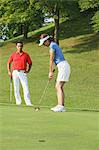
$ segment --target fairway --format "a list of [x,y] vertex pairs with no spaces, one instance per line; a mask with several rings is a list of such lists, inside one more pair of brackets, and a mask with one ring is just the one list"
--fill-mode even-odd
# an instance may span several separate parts
[[36,113],[33,107],[11,106],[6,106],[8,105],[4,106],[0,106],[0,149],[3,150],[61,150],[99,150],[99,113],[97,112],[81,111],[80,112],[76,111],[69,111],[62,113],[54,113],[50,111],[49,112],[49,108],[41,108],[41,110],[37,112]]

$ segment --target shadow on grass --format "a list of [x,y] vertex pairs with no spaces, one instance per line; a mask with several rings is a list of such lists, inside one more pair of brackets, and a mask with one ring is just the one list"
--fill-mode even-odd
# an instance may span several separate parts
[[65,39],[71,37],[75,37],[81,35],[89,34],[93,33],[92,25],[90,24],[91,16],[91,15],[85,17],[85,16],[86,15],[82,14],[80,15],[74,19],[73,19],[69,21],[69,20],[65,22],[60,25],[60,39]]
[[82,43],[78,44],[78,45],[71,47],[75,49],[73,50],[69,50],[64,53],[73,53],[74,54],[78,53],[87,52],[95,50],[99,50],[99,34],[97,33],[98,34],[94,34],[88,37],[84,37],[84,39],[82,39]]
[[[75,37],[81,35],[89,34],[93,33],[92,27],[90,23],[91,15],[86,14],[88,15],[87,16],[81,13],[81,14],[76,17],[74,18],[76,19],[69,20],[64,22],[60,24],[60,38],[61,40],[64,39],[71,37]],[[33,34],[29,33],[30,35],[26,40],[22,35],[13,39],[2,43],[0,46],[1,47],[3,46],[8,42],[16,43],[16,41],[23,41],[25,43],[34,42],[39,43],[39,37],[42,33],[53,34],[54,28],[54,26],[51,26],[51,27],[43,29],[42,27],[42,30],[35,32],[35,30]]]
[[[82,35],[89,34],[93,33],[92,24],[91,26],[90,21],[92,16],[90,14],[86,16],[84,15],[86,14],[79,14],[81,15],[77,15],[79,16],[74,18],[76,19],[69,20],[61,23],[60,25],[60,29],[59,33],[60,33],[59,39],[62,40],[67,38],[74,37]],[[53,36],[54,27],[53,25],[53,27],[46,29],[42,31],[37,32],[35,35],[33,35],[26,40],[25,42],[34,42],[36,41],[38,43],[40,35],[44,33],[50,34],[50,35],[52,34]]]

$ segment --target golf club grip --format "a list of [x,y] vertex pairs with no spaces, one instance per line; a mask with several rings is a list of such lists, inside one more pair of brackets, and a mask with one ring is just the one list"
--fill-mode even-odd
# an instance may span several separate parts
[[11,74],[10,78],[10,82],[12,82],[13,78]]
[[53,69],[53,74],[55,71],[55,69]]

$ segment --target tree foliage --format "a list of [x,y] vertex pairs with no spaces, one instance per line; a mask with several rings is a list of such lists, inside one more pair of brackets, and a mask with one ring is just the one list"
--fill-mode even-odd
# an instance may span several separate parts
[[83,11],[87,11],[85,10],[92,9],[94,12],[94,16],[92,18],[92,23],[95,31],[99,31],[99,0],[79,0],[79,5],[82,10]]
[[94,26],[95,31],[99,32],[99,12],[98,10],[92,18],[93,28]]
[[90,8],[95,8],[99,7],[99,0],[79,0],[79,4],[82,10],[86,10]]
[[30,25],[32,25],[32,28],[34,24],[34,28],[37,27],[38,27],[42,24],[43,20],[42,10],[41,6],[41,2],[36,0],[1,0],[0,5],[1,3],[0,8],[0,22],[3,24],[17,24],[18,26],[22,25],[23,27],[23,31],[25,36],[27,36],[28,30]]

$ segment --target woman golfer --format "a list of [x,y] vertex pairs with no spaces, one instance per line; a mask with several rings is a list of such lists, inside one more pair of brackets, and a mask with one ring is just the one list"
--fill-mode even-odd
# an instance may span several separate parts
[[40,41],[39,46],[43,45],[49,47],[50,47],[50,57],[49,72],[49,78],[50,80],[53,79],[54,74],[53,71],[53,66],[55,62],[55,66],[56,65],[58,69],[58,73],[57,77],[56,86],[55,86],[57,94],[58,102],[57,106],[56,106],[50,109],[55,112],[63,112],[65,111],[64,104],[64,89],[63,89],[65,82],[68,82],[69,81],[70,73],[70,66],[67,61],[64,57],[61,49],[58,45],[59,44],[55,43],[52,37],[53,36],[50,36],[46,34],[42,34],[40,37]]

